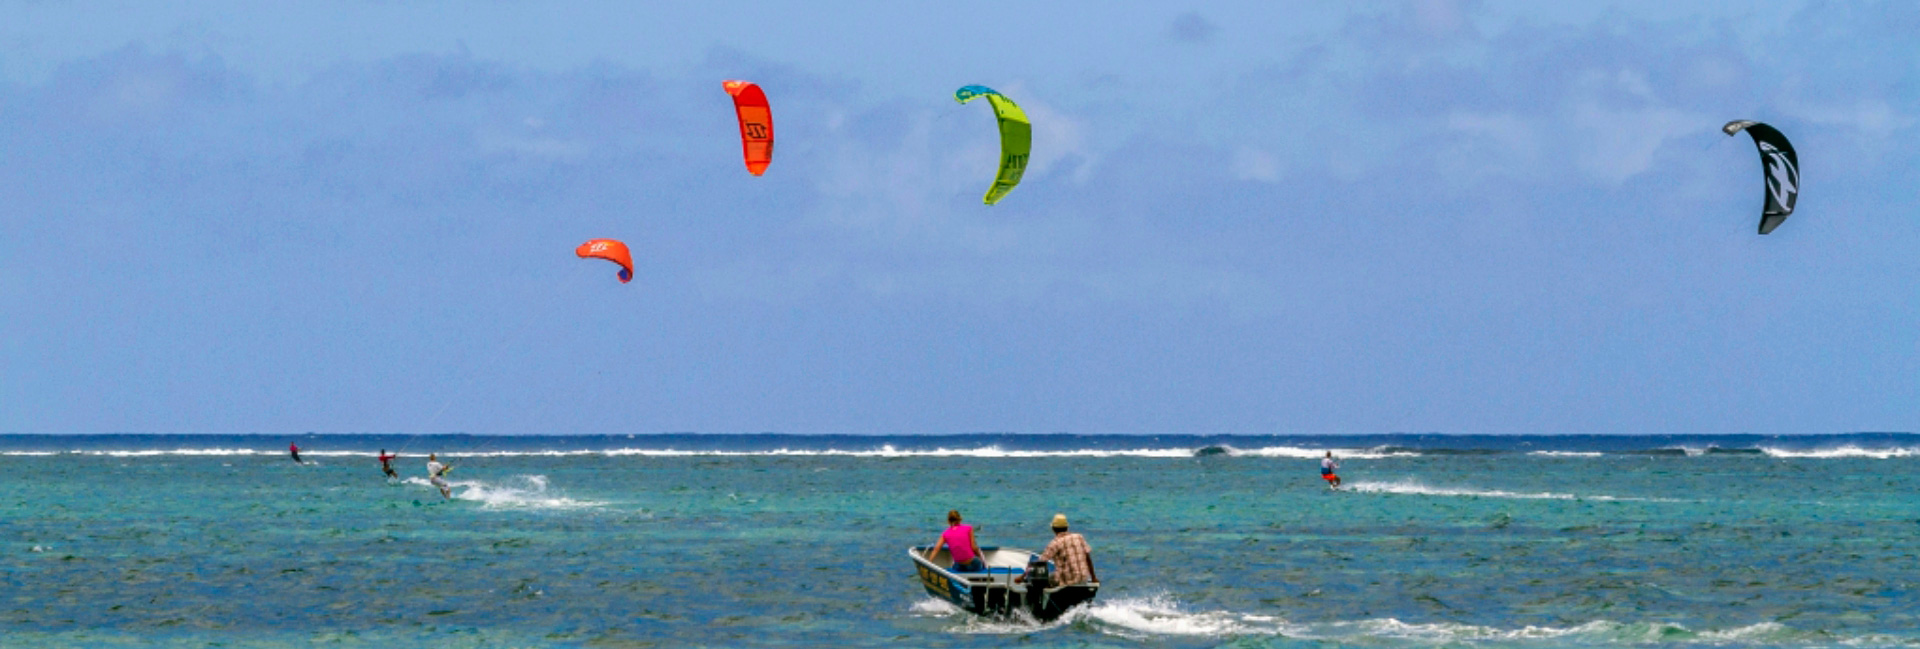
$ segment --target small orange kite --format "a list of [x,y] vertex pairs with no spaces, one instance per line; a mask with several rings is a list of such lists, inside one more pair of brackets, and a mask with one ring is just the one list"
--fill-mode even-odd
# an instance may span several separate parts
[[629,282],[633,276],[633,268],[628,247],[621,241],[610,239],[592,239],[580,245],[576,250],[576,256],[583,258],[597,258],[611,261],[621,266],[618,277],[623,284]]
[[756,84],[743,81],[730,80],[722,82],[724,89],[733,98],[739,123],[743,147],[744,162],[751,175],[761,176],[770,164],[773,151],[773,126],[768,101],[762,89]]

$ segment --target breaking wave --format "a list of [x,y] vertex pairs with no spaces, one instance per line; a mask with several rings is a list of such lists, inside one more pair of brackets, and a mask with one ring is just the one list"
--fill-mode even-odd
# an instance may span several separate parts
[[1852,445],[1839,447],[1820,449],[1791,449],[1763,447],[1759,450],[1768,456],[1782,458],[1815,458],[1819,459],[1862,458],[1880,459],[1920,457],[1920,449],[1900,447],[1888,448],[1866,448]]
[[1389,457],[1409,457],[1421,455],[1421,453],[1406,449],[1390,449],[1382,448],[1364,449],[1316,448],[1285,446],[1275,446],[1241,449],[1230,446],[1209,446],[1192,453],[1198,455],[1212,449],[1219,449],[1220,454],[1239,457],[1257,457],[1315,459],[1323,457],[1330,450],[1337,459],[1377,459]]
[[[1096,436],[1003,434],[923,436],[656,435],[652,436],[529,436],[467,437],[344,435],[301,437],[302,457],[371,459],[382,447],[412,461],[431,449],[446,457],[631,457],[654,458],[703,457],[977,458],[988,459],[1057,458],[1137,458],[1160,459],[1227,458],[1318,459],[1330,450],[1340,460],[1467,457],[1508,455],[1559,459],[1620,457],[1834,459],[1896,459],[1920,457],[1919,435],[1901,433],[1836,436],[1566,436],[1350,436],[1317,440],[1310,436]],[[100,437],[15,435],[0,437],[0,457],[67,455],[130,458],[159,457],[287,457],[284,440],[260,435],[193,435],[146,438],[134,435]]]

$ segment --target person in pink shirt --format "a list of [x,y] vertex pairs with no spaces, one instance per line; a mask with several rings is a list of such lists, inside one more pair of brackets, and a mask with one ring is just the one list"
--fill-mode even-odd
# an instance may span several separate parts
[[972,526],[963,524],[961,514],[956,510],[950,510],[947,517],[949,526],[936,543],[929,547],[927,558],[931,560],[943,546],[947,548],[953,561],[951,569],[956,572],[980,572],[986,569]]

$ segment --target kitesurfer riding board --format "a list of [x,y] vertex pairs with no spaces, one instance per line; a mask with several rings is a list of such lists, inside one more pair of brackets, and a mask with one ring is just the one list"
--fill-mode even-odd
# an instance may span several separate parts
[[451,488],[443,476],[454,467],[438,462],[436,454],[430,454],[427,466],[429,474],[429,482],[441,492],[444,499],[450,499]]

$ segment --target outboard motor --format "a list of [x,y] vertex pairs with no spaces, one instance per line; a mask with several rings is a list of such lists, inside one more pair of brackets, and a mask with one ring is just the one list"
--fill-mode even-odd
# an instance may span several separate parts
[[1037,555],[1031,555],[1025,568],[1024,579],[1026,586],[1026,602],[1030,612],[1037,619],[1047,619],[1044,613],[1048,604],[1047,589],[1052,588],[1053,563],[1042,559]]

